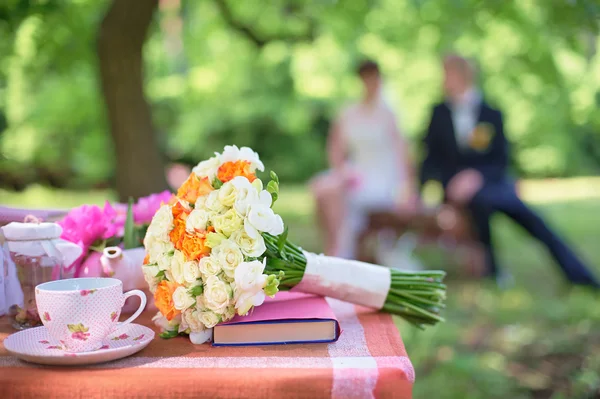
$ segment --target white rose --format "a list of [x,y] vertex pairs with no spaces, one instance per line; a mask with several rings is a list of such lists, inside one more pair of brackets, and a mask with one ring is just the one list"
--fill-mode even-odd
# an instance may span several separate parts
[[261,306],[265,299],[265,295],[262,290],[255,293],[249,292],[244,292],[238,296],[235,306],[238,315],[243,316],[247,314],[253,306]]
[[250,167],[252,171],[259,170],[264,172],[264,166],[259,157],[258,154],[248,147],[239,148],[235,146],[225,146],[223,153],[219,156],[221,164],[228,162],[234,162],[242,160],[250,162]]
[[161,253],[157,256],[156,261],[158,268],[162,271],[166,271],[170,269],[173,256],[173,254],[169,252],[164,252],[166,253]]
[[232,234],[230,238],[241,250],[243,254],[249,257],[258,257],[262,255],[266,250],[265,242],[262,236],[259,234],[257,238],[253,238],[248,235],[245,230],[238,230]]
[[194,209],[188,216],[185,223],[186,229],[187,232],[192,233],[199,231],[205,231],[210,217],[210,215],[206,210],[202,209]]
[[149,286],[150,291],[154,293],[156,289],[158,282],[158,278],[157,280],[156,276],[160,271],[158,267],[159,266],[151,265],[143,265],[142,268],[145,280]]
[[181,317],[179,314],[170,321],[165,318],[159,311],[152,319],[152,320],[156,326],[157,325],[162,331],[170,331],[175,330],[175,326],[179,325],[181,322]]
[[186,262],[185,256],[182,251],[175,251],[174,255],[171,258],[171,262],[170,267],[168,270],[173,278],[170,280],[178,283],[182,285],[185,281],[184,276],[184,265]]
[[220,164],[219,158],[216,156],[201,162],[195,167],[191,170],[200,178],[207,177],[211,183],[217,175],[218,168]]
[[236,290],[244,292],[250,292],[254,293],[262,289],[265,285],[266,281],[266,277],[263,273],[265,266],[266,258],[264,258],[262,262],[257,260],[249,262],[243,262],[235,269],[235,276]]
[[215,213],[219,214],[227,210],[227,206],[226,208],[219,200],[218,195],[219,191],[218,190],[214,190],[210,192],[206,198],[204,205],[206,208]]
[[214,312],[219,314],[223,313],[226,309],[232,296],[232,291],[230,286],[216,276],[210,276],[207,280],[204,289],[204,298],[206,307]]
[[235,186],[230,182],[226,182],[218,191],[218,199],[223,205],[228,207],[232,207],[235,202],[237,195],[237,190]]
[[197,199],[194,205],[194,209],[202,209],[206,208],[206,201],[208,197],[208,194],[202,196],[199,196]]
[[283,222],[280,216],[275,214],[269,206],[256,204],[250,206],[247,217],[244,224],[245,230],[250,237],[257,238],[260,234],[260,232],[266,232],[276,236],[282,234],[284,230]]
[[203,295],[196,297],[196,304],[195,309],[199,311],[204,311],[208,310],[206,305],[205,303],[205,299]]
[[200,270],[197,261],[189,261],[184,263],[183,268],[183,277],[186,282],[192,284],[196,282],[201,276]]
[[184,286],[180,286],[176,288],[173,294],[173,302],[175,309],[182,311],[190,307],[195,304],[195,299],[190,296],[188,292],[187,288],[183,287]]
[[246,216],[249,205],[255,203],[259,202],[259,197],[258,192],[254,186],[250,182],[247,178],[242,176],[238,176],[231,180],[231,184],[234,186],[237,191],[236,197],[234,205],[235,210],[242,216]]
[[233,240],[228,239],[221,242],[221,244],[212,250],[212,255],[222,268],[226,276],[232,279],[234,278],[234,273],[235,269],[244,259],[243,253]]
[[[154,216],[147,230],[146,237],[151,238],[149,237],[154,237],[159,240],[168,241],[168,233],[172,230],[173,226],[173,217],[170,205],[165,204],[161,206]],[[146,239],[145,237],[144,244],[147,248]]]
[[200,320],[200,312],[190,309],[189,309],[182,313],[182,321],[185,322],[188,327],[193,332],[199,332],[205,330],[204,324]]
[[233,232],[241,229],[243,225],[243,220],[232,208],[226,212],[220,215],[213,216],[211,219],[213,226],[217,232],[221,233],[227,237],[229,237]]
[[169,241],[165,242],[160,241],[156,241],[150,246],[146,246],[147,251],[148,251],[151,263],[157,263],[159,258],[162,256],[171,256],[174,252],[175,249],[173,244]]
[[212,255],[211,256],[207,256],[200,259],[199,264],[199,269],[201,273],[206,279],[210,276],[216,275],[221,272],[221,266]]
[[200,313],[200,320],[204,325],[207,328],[211,328],[213,327],[221,321],[221,319],[220,315],[213,313],[215,312],[209,311],[205,311]]

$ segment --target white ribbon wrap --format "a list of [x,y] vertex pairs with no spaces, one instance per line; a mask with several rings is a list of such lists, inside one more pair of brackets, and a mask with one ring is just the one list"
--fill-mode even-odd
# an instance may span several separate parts
[[314,254],[315,253],[303,252],[308,262],[301,282],[291,290],[325,296],[372,308],[379,309],[383,307],[391,285],[391,274],[390,269],[362,262],[340,258]]

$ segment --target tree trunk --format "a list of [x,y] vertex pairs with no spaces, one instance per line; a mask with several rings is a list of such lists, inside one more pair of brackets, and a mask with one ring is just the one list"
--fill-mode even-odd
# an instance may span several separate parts
[[157,144],[156,135],[152,121],[150,108],[145,98],[143,88],[143,61],[142,50],[153,15],[158,5],[158,0],[113,0],[100,26],[98,41],[98,51],[101,85],[111,132],[115,146],[117,163],[116,186],[120,200],[125,201],[130,197],[136,198],[167,189],[167,185],[163,160]]

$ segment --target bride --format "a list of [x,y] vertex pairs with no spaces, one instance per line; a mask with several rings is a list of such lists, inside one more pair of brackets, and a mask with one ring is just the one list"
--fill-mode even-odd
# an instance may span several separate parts
[[328,140],[328,155],[331,169],[314,179],[312,186],[317,202],[318,219],[323,225],[326,237],[325,253],[351,259],[356,257],[356,240],[367,222],[368,214],[373,211],[395,210],[400,206],[411,208],[415,207],[418,196],[416,181],[408,152],[408,148],[397,127],[395,115],[381,95],[382,79],[378,65],[372,61],[365,61],[356,70],[363,84],[363,93],[361,101],[347,107],[338,115],[331,128]]

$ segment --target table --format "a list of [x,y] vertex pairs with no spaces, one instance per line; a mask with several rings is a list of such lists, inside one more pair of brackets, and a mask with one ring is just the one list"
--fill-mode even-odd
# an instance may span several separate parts
[[[414,369],[407,355],[397,327],[393,323],[391,316],[335,300],[328,299],[344,331],[336,344],[322,344],[231,348],[192,344],[184,337],[166,340],[157,337],[147,348],[131,357],[108,363],[78,368],[39,366],[25,363],[9,355],[0,343],[0,398],[86,398],[223,398],[333,398],[337,399],[366,398],[411,398],[414,379]],[[2,342],[13,331],[5,316],[0,321],[0,338]],[[152,327],[151,314],[146,311],[136,322]]]

